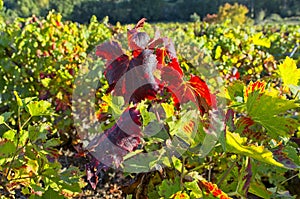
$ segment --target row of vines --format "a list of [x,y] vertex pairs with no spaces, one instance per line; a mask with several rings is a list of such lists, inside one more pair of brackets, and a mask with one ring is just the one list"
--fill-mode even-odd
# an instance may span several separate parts
[[[299,196],[300,162],[299,156],[300,134],[299,112],[300,60],[300,27],[295,25],[254,26],[249,24],[233,26],[229,20],[219,24],[209,24],[205,22],[158,24],[149,24],[142,20],[135,26],[110,25],[105,18],[101,23],[93,16],[88,26],[63,20],[60,14],[50,12],[46,18],[19,18],[8,24],[2,20],[0,28],[0,198],[17,198],[21,195],[30,198],[70,198],[82,196],[82,190],[89,186],[95,189],[109,168],[133,168],[137,170],[123,170],[130,182],[122,185],[122,194],[128,198],[248,198],[256,196],[262,198],[295,198]],[[111,152],[98,160],[91,151],[85,149],[75,123],[76,119],[84,120],[86,115],[91,124],[96,121],[101,123],[102,131],[97,132],[100,139],[94,148]],[[87,105],[96,110],[95,114],[87,108],[79,115],[73,115],[72,96],[75,89],[79,89],[86,98],[95,99]],[[70,164],[67,168],[59,161],[63,153],[60,149],[67,147],[77,151],[73,158],[85,158],[88,163],[85,170]],[[118,91],[117,83],[126,72],[142,64],[147,68],[126,80]],[[128,95],[128,81],[141,81],[141,77],[151,83]],[[119,125],[128,121],[128,114],[137,126],[129,127],[132,135],[126,134]],[[79,87],[86,80],[99,82],[97,88]],[[111,151],[104,143],[108,140],[120,148],[122,152]],[[153,154],[142,159],[142,154]],[[94,96],[85,95],[90,90]],[[80,74],[84,79],[76,79]]]

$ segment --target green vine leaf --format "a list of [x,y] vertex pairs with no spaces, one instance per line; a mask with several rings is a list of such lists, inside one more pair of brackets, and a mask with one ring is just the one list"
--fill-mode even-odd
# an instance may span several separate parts
[[260,182],[261,183],[254,181],[252,181],[249,188],[249,192],[255,195],[265,199],[270,199],[271,195],[271,192],[266,189],[265,185]]
[[269,134],[273,137],[278,137],[278,135],[284,136],[288,136],[292,132],[299,126],[299,121],[295,120],[296,119],[289,118],[282,116],[277,116],[282,114],[291,109],[297,108],[300,106],[293,101],[275,97],[260,93],[257,90],[256,92],[250,93],[248,99],[246,103],[247,111],[252,120],[260,124],[266,128]]
[[173,180],[175,181],[167,179],[163,180],[161,185],[159,186],[159,190],[158,192],[161,197],[166,198],[170,198],[173,194],[179,192],[177,191],[181,191],[180,183],[180,179],[178,176]]
[[116,116],[119,116],[123,113],[124,109],[125,108],[122,108],[124,105],[125,104],[124,99],[122,96],[114,96],[110,95],[106,95],[102,97],[102,100],[108,104],[108,105]]
[[202,192],[197,183],[198,181],[199,180],[194,180],[191,182],[186,182],[184,183],[186,188],[191,191],[190,193],[190,197],[193,198],[201,198],[203,196]]
[[46,101],[30,101],[26,106],[27,109],[31,116],[42,116],[51,115],[52,113],[51,107],[51,103]]
[[0,156],[3,156],[8,157],[13,153],[14,153],[16,149],[16,144],[15,146],[14,142],[4,139],[0,138]]
[[13,114],[10,112],[6,112],[0,115],[0,125],[5,123],[8,118],[11,118],[9,117]]
[[9,130],[5,132],[2,137],[14,142],[15,140],[15,136],[17,132],[16,130]]
[[50,187],[49,186],[48,191],[47,189],[43,195],[43,198],[51,198],[60,199],[64,199],[64,197],[58,193],[58,192],[54,190]]

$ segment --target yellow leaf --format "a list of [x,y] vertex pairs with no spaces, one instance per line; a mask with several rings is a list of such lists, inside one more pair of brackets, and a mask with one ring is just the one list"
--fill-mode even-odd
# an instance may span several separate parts
[[278,67],[278,73],[282,79],[283,82],[285,86],[289,86],[292,85],[297,86],[300,78],[300,69],[297,69],[296,62],[292,58],[286,57],[286,58],[283,63],[281,63]]
[[217,46],[215,53],[215,59],[219,59],[221,57],[222,49],[220,46]]
[[243,137],[240,137],[240,135],[236,133],[232,133],[228,131],[226,133],[226,141],[227,145],[226,147],[230,153],[231,152],[238,154],[247,156],[255,159],[259,161],[263,162],[276,166],[284,168],[286,167],[281,163],[276,161],[273,156],[272,152],[262,146],[249,145],[249,143],[247,146],[247,138]]
[[59,91],[56,96],[58,99],[62,100],[63,98],[63,93]]
[[270,48],[271,44],[270,40],[266,38],[260,38],[263,34],[264,33],[260,32],[254,35],[254,36],[250,38],[250,41],[252,41],[254,45],[262,46],[268,48]]
[[173,116],[174,114],[174,106],[167,103],[163,103],[161,104],[166,114],[166,118],[169,118]]

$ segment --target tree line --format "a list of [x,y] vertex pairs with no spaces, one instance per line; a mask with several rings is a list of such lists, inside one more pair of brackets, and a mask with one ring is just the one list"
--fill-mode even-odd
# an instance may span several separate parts
[[45,16],[51,10],[55,10],[63,15],[65,19],[75,21],[81,23],[88,23],[92,15],[94,15],[101,19],[108,15],[110,23],[115,23],[118,21],[122,23],[134,23],[141,18],[145,17],[152,22],[188,21],[191,21],[191,15],[195,13],[202,19],[208,14],[217,13],[220,6],[226,3],[237,3],[245,5],[249,10],[248,16],[252,18],[261,17],[266,17],[272,14],[276,14],[282,17],[300,16],[300,0],[213,0],[63,0],[65,1],[57,0],[4,0],[4,11],[7,18],[13,18],[18,16],[23,17],[27,17],[32,15]]

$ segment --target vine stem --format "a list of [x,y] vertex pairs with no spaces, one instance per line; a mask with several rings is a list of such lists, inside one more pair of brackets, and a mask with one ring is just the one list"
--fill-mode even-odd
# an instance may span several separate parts
[[155,115],[157,119],[157,120],[160,124],[161,121],[160,116],[158,112],[156,107],[154,105],[155,111]]
[[217,182],[217,183],[218,188],[229,174],[231,170],[232,170],[235,165],[235,163],[238,161],[236,160],[235,160],[226,171],[222,176],[220,180]]
[[19,133],[22,129],[21,121],[20,116],[21,118],[20,113],[20,107],[18,107],[18,136],[19,134]]
[[3,124],[8,128],[11,130],[13,130],[8,124],[4,122]]
[[180,181],[182,188],[184,184],[184,182],[183,184],[184,174],[184,166],[186,158],[184,157],[183,157],[181,170]]
[[298,90],[295,95],[294,98],[295,99],[296,99],[299,93],[299,90]]
[[283,184],[288,181],[298,176],[299,174],[300,173],[296,174],[281,182],[280,184]]
[[12,167],[12,166],[14,162],[18,152],[19,152],[18,147],[20,140],[20,134],[22,131],[22,126],[20,118],[20,107],[18,107],[18,124],[17,135],[16,133],[17,138],[16,149],[13,155],[12,160],[9,165],[6,176],[6,180],[10,174]]
[[[212,167],[210,164],[208,172],[208,180],[210,183],[211,179],[212,171]],[[210,155],[209,160],[209,162],[212,162],[212,158]]]
[[23,124],[21,127],[22,130],[28,122],[32,119],[32,116],[30,116]]

